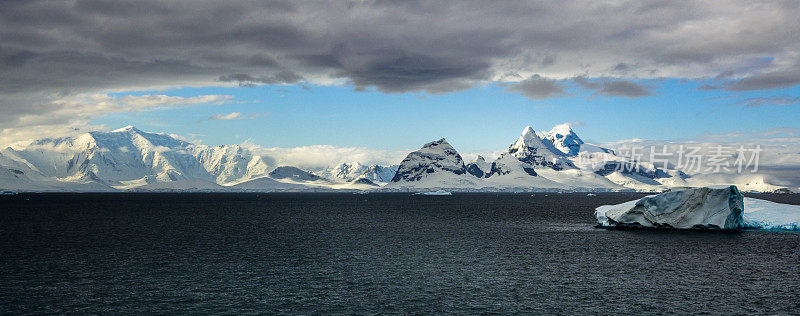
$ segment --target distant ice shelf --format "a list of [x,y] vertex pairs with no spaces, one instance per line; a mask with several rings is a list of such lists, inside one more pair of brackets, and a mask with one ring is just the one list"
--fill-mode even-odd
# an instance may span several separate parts
[[794,205],[784,204],[753,198],[744,198],[744,210],[742,227],[747,228],[771,230],[789,230],[800,231],[800,206]]

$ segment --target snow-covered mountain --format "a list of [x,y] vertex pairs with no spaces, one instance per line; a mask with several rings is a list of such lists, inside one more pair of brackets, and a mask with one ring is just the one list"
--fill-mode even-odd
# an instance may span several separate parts
[[365,165],[358,162],[342,162],[327,172],[330,179],[338,179],[350,182],[362,179],[368,180],[372,183],[380,184],[384,184],[390,181],[394,176],[399,166],[397,165],[386,166],[378,165]]
[[[486,162],[480,155],[474,162],[464,165],[459,153],[443,139],[426,145],[418,151],[411,153],[401,164],[395,177],[385,188],[399,190],[434,189],[459,189],[492,191],[519,190],[621,190],[625,188],[591,171],[580,170],[569,158],[570,153],[559,151],[551,139],[561,140],[565,137],[549,137],[543,138],[536,134],[531,127],[526,127],[516,141],[511,144],[507,150],[491,163]],[[553,130],[572,136],[571,143],[583,142],[566,126],[567,131],[555,129]],[[562,147],[568,148],[567,143],[561,142]]]
[[72,137],[48,138],[17,145],[0,150],[0,190],[17,191],[110,191],[127,190],[150,191],[252,191],[389,190],[424,191],[438,189],[477,191],[517,191],[564,190],[613,191],[623,190],[660,191],[673,187],[695,187],[711,185],[736,185],[744,191],[770,192],[780,189],[797,190],[796,186],[787,186],[770,174],[756,173],[724,174],[687,174],[678,170],[658,167],[649,162],[633,160],[608,148],[586,143],[565,123],[537,134],[532,127],[526,127],[515,141],[495,159],[490,161],[481,156],[469,163],[444,139],[425,144],[421,149],[410,153],[399,165],[368,165],[355,161],[342,162],[333,167],[308,170],[289,165],[276,165],[274,157],[264,156],[251,147],[236,145],[210,146],[193,144],[162,133],[144,132],[131,126],[108,132],[91,132]]
[[556,149],[558,153],[561,153],[567,156],[576,156],[580,151],[581,147],[584,143],[572,129],[569,124],[561,124],[555,126],[548,132],[543,134],[541,138],[548,142]]
[[346,181],[351,181],[357,178],[361,175],[366,171],[368,167],[358,162],[342,162],[329,171],[330,178],[337,179],[342,179]]
[[533,176],[537,175],[535,169],[544,168],[551,169],[556,171],[575,167],[569,159],[562,157],[563,153],[552,149],[554,144],[546,138],[542,140],[529,125],[523,131],[521,136],[509,147],[508,151],[504,153],[493,163],[490,177],[493,176],[517,175],[523,173]]
[[0,164],[12,167],[16,166],[36,178],[43,178],[62,183],[94,183],[98,185],[121,189],[133,188],[156,183],[195,179],[221,184],[242,181],[267,172],[269,167],[259,157],[236,145],[212,147],[194,145],[165,134],[143,132],[131,126],[109,132],[89,132],[73,138],[59,138],[38,140],[25,145],[19,145],[0,150]]
[[265,174],[270,171],[270,166],[259,156],[254,154],[249,150],[238,145],[226,145],[210,147],[203,145],[188,146],[192,151],[192,153],[203,166],[206,171],[215,176],[215,181],[221,184],[238,183],[252,179],[254,177]]
[[[91,132],[72,137],[42,139],[0,150],[0,189],[14,191],[112,191],[129,189],[143,191],[170,191],[174,190],[211,191],[221,191],[238,189],[257,190],[260,183],[264,190],[283,189],[322,188],[337,184],[328,182],[323,178],[291,166],[270,166],[262,157],[239,145],[208,146],[192,144],[161,133],[144,132],[131,126],[108,132]],[[265,177],[282,184],[269,183],[265,180],[250,182]]]
[[427,144],[420,150],[412,153],[402,162],[395,178],[383,188],[390,190],[425,190],[440,189],[479,191],[531,191],[554,190],[607,191],[631,190],[652,192],[662,191],[672,187],[719,185],[735,184],[747,191],[771,192],[782,187],[767,183],[763,175],[700,174],[692,176],[678,170],[662,169],[649,162],[636,160],[617,154],[614,150],[583,142],[568,124],[556,125],[550,132],[535,133],[531,127],[526,127],[518,138],[496,159],[490,163],[480,156],[474,161],[465,165],[462,172],[460,154],[443,140]]
[[443,138],[426,144],[420,149],[410,153],[400,164],[396,173],[390,182],[384,188],[391,188],[470,188],[475,186],[475,177],[467,173],[467,170],[461,155]]
[[355,180],[364,179],[369,180],[374,183],[380,183],[385,184],[392,180],[394,176],[399,168],[399,165],[384,166],[378,165],[373,165],[368,167],[366,171]]
[[0,164],[23,171],[34,182],[33,187],[55,183],[55,187],[79,184],[108,188],[129,188],[153,183],[193,179],[200,179],[213,182],[215,178],[192,153],[189,143],[174,138],[164,134],[146,133],[130,126],[107,133],[93,132],[70,138],[41,139],[28,144],[10,147],[0,151]]
[[492,164],[486,161],[484,157],[480,155],[477,155],[476,159],[470,163],[465,166],[468,173],[476,177],[480,178],[487,177],[491,175],[492,168]]

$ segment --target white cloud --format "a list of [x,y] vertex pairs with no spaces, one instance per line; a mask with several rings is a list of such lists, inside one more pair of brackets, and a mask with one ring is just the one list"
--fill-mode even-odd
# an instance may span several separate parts
[[[250,2],[177,0],[164,3],[65,1],[6,1],[0,24],[4,26],[0,60],[1,92],[64,91],[78,92],[143,89],[154,87],[219,84],[287,84],[305,82],[327,85],[349,82],[361,88],[376,87],[382,91],[453,91],[492,81],[518,81],[536,74],[553,79],[566,79],[581,75],[591,78],[624,76],[628,78],[711,78],[725,72],[733,80],[751,77],[732,86],[735,91],[779,87],[800,84],[796,67],[800,48],[797,19],[798,2],[789,1],[613,1],[492,2],[484,1],[378,1]],[[638,97],[648,92],[626,82],[610,85],[603,93]],[[559,90],[545,85],[521,90],[536,97],[546,97]],[[475,23],[475,12],[480,12],[480,23]],[[215,21],[214,26],[202,27],[209,20]]]
[[160,95],[147,95],[135,96],[130,95],[115,99],[118,104],[124,105],[134,110],[143,110],[168,106],[185,106],[201,104],[223,104],[228,102],[234,97],[230,95],[203,95],[192,97],[187,97]]
[[242,113],[238,112],[231,112],[231,113],[223,115],[219,114],[215,114],[210,117],[209,120],[228,120],[241,119],[242,117]]
[[215,114],[205,120],[220,121],[232,120],[243,119],[252,119],[269,115],[269,113],[250,113],[233,112],[226,114]]
[[101,126],[88,124],[93,120],[111,113],[152,110],[180,106],[189,106],[203,104],[221,104],[231,101],[233,97],[229,95],[201,95],[193,97],[182,97],[162,95],[149,95],[116,97],[106,94],[80,94],[68,96],[48,95],[40,95],[35,98],[24,100],[30,102],[23,113],[0,118],[0,122],[3,126],[0,130],[0,145],[5,146],[15,142],[44,137],[63,136],[68,136],[92,130],[105,129]]
[[386,165],[399,164],[411,150],[396,150],[392,151],[371,149],[362,147],[341,147],[326,145],[317,145],[288,148],[282,148],[276,147],[268,148],[262,147],[248,143],[242,144],[248,147],[256,153],[265,157],[274,162],[274,165],[290,165],[310,169],[321,169],[330,168],[342,162],[349,162],[356,161],[367,165],[375,164]]

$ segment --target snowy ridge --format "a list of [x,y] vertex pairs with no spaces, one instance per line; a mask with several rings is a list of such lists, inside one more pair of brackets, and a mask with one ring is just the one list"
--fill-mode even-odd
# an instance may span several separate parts
[[391,181],[395,175],[399,166],[399,165],[386,166],[376,165],[367,166],[358,162],[344,162],[339,164],[327,172],[329,179],[338,179],[351,182],[356,181],[366,182],[362,178],[376,184],[385,184]]
[[[675,187],[700,187],[712,185],[735,185],[745,192],[797,192],[799,188],[782,185],[767,174],[755,173],[729,174],[689,174],[620,156],[613,150],[584,142],[568,124],[560,124],[547,131],[536,133],[529,125],[499,157],[490,161],[481,156],[469,163],[444,139],[425,144],[421,149],[410,153],[399,165],[367,165],[356,161],[342,162],[335,166],[306,170],[290,165],[275,165],[275,158],[258,154],[251,147],[240,145],[205,146],[193,144],[162,133],[151,133],[129,126],[109,132],[91,132],[72,137],[48,138],[22,143],[0,150],[0,190],[17,191],[106,191],[129,190],[168,191],[269,191],[284,190],[313,191],[338,190],[475,191],[628,191],[659,192]],[[781,159],[795,159],[796,155],[783,155]]]

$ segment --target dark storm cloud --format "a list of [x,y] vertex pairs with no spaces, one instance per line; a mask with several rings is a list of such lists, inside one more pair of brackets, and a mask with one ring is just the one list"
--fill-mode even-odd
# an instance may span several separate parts
[[4,65],[0,72],[0,94],[7,93],[50,91],[61,93],[82,92],[93,87],[113,87],[119,85],[125,85],[133,87],[142,87],[164,85],[169,85],[175,81],[179,81],[186,76],[201,76],[210,70],[192,64],[185,60],[156,59],[144,61],[138,61],[106,56],[95,53],[82,53],[74,51],[60,51],[37,53],[27,51],[6,55],[0,55]]
[[[680,75],[684,77],[707,76],[738,56],[750,61],[753,55],[787,58],[798,51],[798,41],[791,35],[800,32],[794,13],[799,4],[790,2],[768,3],[742,14],[744,3],[645,1],[628,3],[567,1],[551,2],[365,1],[300,2],[294,1],[115,1],[81,0],[77,1],[5,1],[0,4],[0,61],[5,67],[0,72],[2,82],[26,81],[4,91],[37,91],[51,88],[74,91],[116,89],[171,81],[175,86],[204,82],[232,74],[252,74],[256,78],[270,78],[287,71],[309,80],[345,79],[358,87],[373,86],[388,92],[431,90],[442,92],[466,88],[474,84],[497,79],[502,74],[513,71],[527,76],[547,70],[547,77],[567,78],[583,72],[590,77],[608,77],[623,74],[639,77]],[[790,78],[767,80],[752,78],[733,85],[732,90],[798,84]],[[620,83],[608,87],[607,94],[640,95],[643,91],[630,84]],[[146,70],[131,69],[124,65],[158,65],[167,61],[173,66]],[[717,28],[703,27],[704,21],[719,21],[732,16],[738,17]],[[36,58],[46,58],[48,67],[36,66]],[[88,57],[57,59],[58,55]],[[282,80],[255,80],[266,84]],[[72,71],[85,66],[89,71]],[[717,33],[725,29],[739,32]],[[53,80],[54,73],[64,80]]]
[[593,80],[595,81],[590,80],[584,76],[578,76],[574,78],[573,77],[573,81],[583,87],[583,88],[590,89],[594,90],[602,88],[603,83],[599,80]]
[[223,82],[235,82],[241,86],[253,86],[257,84],[282,84],[286,83],[289,84],[298,82],[302,80],[302,77],[290,71],[283,71],[271,76],[254,77],[247,74],[235,74],[220,76],[219,80]]
[[603,78],[592,80],[590,80],[582,76],[573,78],[573,81],[584,88],[591,90],[593,90],[600,95],[625,97],[634,98],[648,96],[652,95],[652,93],[647,87],[631,81],[624,80]]
[[796,69],[789,71],[783,71],[773,72],[747,77],[734,82],[728,86],[728,90],[735,91],[742,91],[761,90],[785,88],[800,84],[800,69]]
[[512,85],[509,90],[519,92],[532,99],[540,100],[558,96],[560,95],[564,95],[564,90],[555,80],[541,77],[540,75],[535,75],[517,84]]
[[721,89],[721,87],[717,85],[713,85],[708,83],[705,83],[695,89],[699,90],[708,91],[717,90]]
[[[61,109],[65,105],[45,105],[58,96],[191,85],[202,86],[229,82],[243,85],[296,83],[351,84],[357,89],[375,88],[385,92],[425,91],[438,93],[458,90],[493,81],[517,81],[540,73],[542,79],[564,80],[581,74],[593,80],[598,95],[635,97],[649,95],[649,90],[625,78],[712,78],[723,70],[731,72],[726,78],[744,78],[727,86],[732,90],[768,89],[800,84],[795,67],[800,50],[799,2],[785,1],[768,2],[755,5],[748,1],[549,1],[537,2],[497,1],[297,1],[88,0],[32,1],[0,1],[0,105],[6,120],[14,120],[31,111],[29,104],[41,104],[40,113]],[[552,96],[562,92],[537,80],[520,83],[513,89],[535,98]]]
[[453,59],[447,56],[432,56],[420,54],[408,54],[399,56],[381,56],[362,65],[347,67],[340,72],[341,76],[352,80],[357,87],[377,86],[379,90],[389,92],[399,92],[413,90],[432,90],[432,92],[442,92],[464,88],[470,80],[484,80],[488,78],[487,72],[489,67],[487,62],[479,60],[463,60]]
[[613,70],[619,72],[624,73],[632,69],[632,66],[625,63],[619,63],[613,67]]
[[639,84],[630,81],[620,80],[614,80],[603,85],[599,92],[604,95],[609,96],[634,97],[640,97],[652,95],[652,93],[643,86]]

